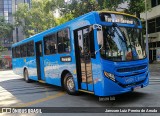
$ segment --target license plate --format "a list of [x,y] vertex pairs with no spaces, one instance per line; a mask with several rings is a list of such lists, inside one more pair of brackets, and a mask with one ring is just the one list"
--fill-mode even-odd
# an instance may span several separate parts
[[136,86],[138,87],[135,87],[134,86],[133,91],[141,88],[141,86]]

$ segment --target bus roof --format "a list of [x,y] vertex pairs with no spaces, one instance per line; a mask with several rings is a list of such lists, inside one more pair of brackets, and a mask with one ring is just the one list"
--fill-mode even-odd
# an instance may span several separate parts
[[118,14],[130,16],[138,19],[136,16],[125,13],[112,11],[94,11],[87,13],[83,15],[69,21],[63,24],[59,25],[55,27],[53,27],[47,30],[34,35],[30,37],[18,42],[13,44],[12,47],[16,46],[20,44],[22,44],[28,42],[32,40],[34,40],[35,37],[44,36],[45,36],[52,32],[53,31],[57,31],[62,29],[66,27],[72,23],[76,23],[75,22],[87,17],[92,16],[90,15],[94,15],[94,16],[100,13],[109,13]]

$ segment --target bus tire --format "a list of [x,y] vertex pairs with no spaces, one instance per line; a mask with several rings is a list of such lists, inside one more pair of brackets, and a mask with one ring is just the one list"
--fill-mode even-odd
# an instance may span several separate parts
[[24,78],[27,83],[31,82],[30,78],[29,80],[28,70],[26,68],[24,71]]
[[76,88],[75,90],[75,85],[74,80],[72,75],[68,73],[68,74],[65,75],[64,80],[64,88],[68,94],[72,95],[76,95],[77,93]]

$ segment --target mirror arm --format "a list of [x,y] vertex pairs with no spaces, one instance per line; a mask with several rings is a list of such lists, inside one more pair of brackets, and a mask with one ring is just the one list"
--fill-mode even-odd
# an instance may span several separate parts
[[95,56],[103,47],[102,45],[100,49],[99,47],[99,49],[95,51]]
[[[103,48],[103,38],[102,37],[104,35],[102,34],[102,26],[98,24],[94,24],[93,27],[94,30],[97,30],[97,34],[100,34],[97,38],[98,42],[99,45],[101,45],[101,48],[98,49],[98,50],[95,50],[95,53],[94,53],[96,55]],[[99,36],[100,36],[100,39],[99,39]],[[98,33],[99,32],[99,33]],[[101,35],[101,36],[100,35]]]

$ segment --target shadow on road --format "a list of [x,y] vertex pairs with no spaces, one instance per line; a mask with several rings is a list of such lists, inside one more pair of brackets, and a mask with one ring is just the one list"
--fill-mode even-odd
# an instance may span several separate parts
[[143,100],[143,99],[149,95],[148,93],[136,92],[130,92],[126,93],[118,95],[113,96],[99,97],[94,95],[83,93],[80,95],[84,97],[82,98],[87,101],[91,101],[96,103],[103,107],[103,106],[105,107],[120,106],[124,106],[130,104],[134,104],[135,102]]
[[[55,94],[58,92],[64,91],[62,89],[62,88],[55,86],[47,84],[39,83],[37,82],[27,83],[23,80],[25,79],[12,79],[14,80],[9,80],[1,82],[0,81],[0,85],[3,89],[4,90],[0,90],[0,94],[5,96],[6,91],[10,93],[17,99],[23,103],[28,102],[27,99],[32,99],[29,101],[33,101],[33,99],[38,99],[36,98],[40,96],[42,97],[46,97],[46,95]],[[79,96],[75,96],[74,99],[78,101],[79,100],[86,101],[86,103],[90,103],[95,104],[101,107],[118,106],[131,104],[137,101],[141,100],[145,98],[145,96],[149,96],[148,95],[147,93],[135,92],[131,92],[127,93],[110,97],[104,97],[107,99],[103,101],[100,100],[100,98],[94,95],[89,94],[85,93],[80,93],[80,95]],[[72,96],[66,95],[63,97],[67,96],[69,98],[66,100],[70,100],[73,101],[70,98],[74,97]],[[13,103],[15,104],[9,104],[13,106],[18,103]],[[10,100],[10,98],[7,98],[3,100]],[[115,98],[115,100],[111,100],[110,98]],[[1,98],[0,101],[1,103]],[[81,107],[80,105],[79,107]]]
[[0,106],[14,106],[18,103],[24,103],[36,100],[37,99],[39,99],[44,98],[57,93],[57,92],[61,92],[63,90],[59,87],[57,87],[52,85],[44,84],[36,82],[28,83],[25,82],[24,79],[11,79],[9,80],[8,80],[0,82]]

